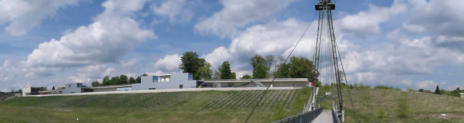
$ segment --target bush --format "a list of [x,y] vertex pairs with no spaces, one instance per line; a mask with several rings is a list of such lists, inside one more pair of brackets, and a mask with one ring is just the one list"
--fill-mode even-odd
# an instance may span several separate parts
[[392,89],[392,87],[384,86],[375,86],[375,89]]

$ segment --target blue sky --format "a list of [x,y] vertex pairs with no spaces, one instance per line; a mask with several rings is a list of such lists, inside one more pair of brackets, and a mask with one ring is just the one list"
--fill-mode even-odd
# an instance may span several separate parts
[[[0,1],[0,75],[0,90],[16,89],[27,86],[59,86],[73,82],[89,82],[100,79],[106,75],[110,76],[124,74],[135,76],[145,73],[156,74],[178,72],[179,56],[186,51],[195,51],[213,65],[213,70],[224,61],[230,61],[233,69],[239,75],[250,74],[249,58],[255,54],[280,56],[287,54],[307,24],[311,22],[315,13],[313,0],[224,0],[220,1],[202,0],[133,0],[129,1],[109,0],[94,1],[86,0],[77,1],[73,0],[65,1],[42,0],[30,1],[23,0],[11,1]],[[420,88],[431,89],[437,85],[443,88],[450,89],[464,86],[464,16],[463,1],[457,0],[442,1],[438,0],[336,0],[337,8],[334,12],[334,21],[335,31],[350,83],[362,83],[368,85],[385,85],[402,88]],[[293,55],[312,58],[316,27],[312,26]]]

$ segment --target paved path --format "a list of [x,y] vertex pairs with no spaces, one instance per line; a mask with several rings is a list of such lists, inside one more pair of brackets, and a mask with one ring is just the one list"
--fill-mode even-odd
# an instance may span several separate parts
[[323,112],[320,112],[322,113],[311,122],[315,123],[334,123],[332,117],[332,111],[330,110],[323,110]]

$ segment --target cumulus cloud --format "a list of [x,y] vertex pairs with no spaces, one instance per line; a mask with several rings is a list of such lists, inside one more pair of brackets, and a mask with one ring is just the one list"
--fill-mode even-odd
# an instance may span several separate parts
[[433,89],[433,87],[437,85],[433,80],[425,80],[427,81],[423,81],[416,83],[416,85],[418,88],[427,89]]
[[53,39],[47,42],[41,43],[27,58],[26,64],[31,67],[77,67],[102,63],[108,63],[115,62],[134,48],[136,44],[138,44],[148,39],[152,39],[156,38],[155,34],[149,30],[140,28],[139,24],[129,16],[134,12],[143,8],[144,1],[140,0],[139,1],[109,0],[101,5],[106,9],[102,14],[98,15],[93,23],[87,26],[82,26],[71,32],[63,35],[60,39]]
[[268,19],[275,13],[287,7],[293,0],[221,0],[224,7],[221,11],[214,13],[214,15],[202,21],[195,25],[196,30],[202,33],[209,33],[218,35],[222,37],[233,36],[239,33],[239,30],[236,28],[242,28],[247,25],[251,23]]
[[171,23],[180,22],[186,22],[190,21],[194,14],[193,11],[193,1],[189,0],[190,1],[182,0],[163,0],[163,2],[161,5],[157,6],[152,6],[152,9],[155,14],[162,16],[168,17],[168,18]]
[[155,69],[157,69],[158,73],[162,73],[173,72],[179,71],[179,66],[181,63],[181,58],[179,54],[174,54],[172,55],[168,55],[163,58],[160,59],[156,61],[154,65]]
[[56,14],[56,11],[61,8],[63,8],[67,6],[76,4],[78,0],[31,0],[33,1],[27,0],[0,0],[0,25],[7,24],[5,30],[13,35],[18,36],[26,34],[30,30],[34,27],[40,25],[41,21]]
[[111,74],[114,70],[114,69],[105,64],[95,64],[97,65],[86,66],[88,67],[79,68],[76,72],[76,74],[69,77],[68,78],[69,81],[72,82],[89,82],[94,81],[101,78],[102,76]]
[[373,5],[369,5],[369,9],[366,11],[362,11],[356,14],[352,15],[348,15],[344,17],[338,21],[337,22],[342,31],[346,33],[351,33],[357,36],[361,37],[365,37],[370,34],[375,34],[381,32],[380,25],[381,24],[389,20],[395,15],[399,14],[405,11],[407,7],[405,3],[404,3],[399,0],[395,0],[392,6],[390,7],[381,7]]

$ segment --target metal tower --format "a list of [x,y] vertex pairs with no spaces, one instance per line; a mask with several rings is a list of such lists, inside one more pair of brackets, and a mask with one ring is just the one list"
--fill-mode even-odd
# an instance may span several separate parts
[[[323,74],[331,74],[325,76],[329,79],[326,79],[319,77],[321,81],[332,82],[336,82],[337,90],[337,95],[338,105],[335,107],[338,107],[338,117],[341,122],[343,115],[343,101],[341,89],[341,83],[343,82],[342,78],[345,74],[343,69],[340,69],[341,63],[340,55],[338,49],[337,43],[334,32],[332,14],[332,10],[335,10],[335,3],[332,3],[332,0],[319,0],[315,7],[316,12],[317,10],[318,16],[318,24],[315,49],[314,56],[314,61],[315,67],[317,72]],[[325,69],[325,71],[321,71],[321,69]],[[321,48],[326,48],[322,50]]]

